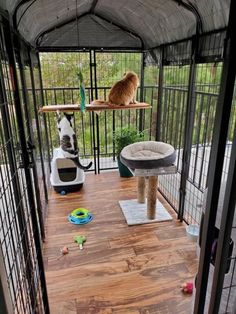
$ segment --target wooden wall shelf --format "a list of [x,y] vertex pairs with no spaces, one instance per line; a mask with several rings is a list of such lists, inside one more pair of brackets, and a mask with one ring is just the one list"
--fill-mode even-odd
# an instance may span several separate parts
[[[87,104],[86,107],[86,111],[97,111],[112,110],[116,110],[135,109],[147,109],[152,107],[148,104],[146,103],[135,103],[137,104],[132,104],[124,106],[112,105],[99,105]],[[63,112],[80,111],[80,109],[79,105],[75,104],[67,104],[63,105],[50,105],[44,106],[38,110],[40,111],[38,112],[53,112],[58,111],[58,110]]]

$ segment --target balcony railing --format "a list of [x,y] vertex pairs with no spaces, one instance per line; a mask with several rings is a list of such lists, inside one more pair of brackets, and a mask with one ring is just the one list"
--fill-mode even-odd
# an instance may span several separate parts
[[[151,110],[141,110],[143,111],[133,110],[103,111],[98,115],[91,113],[87,113],[83,114],[79,112],[74,113],[74,126],[80,150],[80,155],[82,160],[92,159],[97,158],[94,161],[98,171],[108,169],[117,168],[114,139],[113,136],[114,131],[125,126],[139,129],[141,128],[140,124],[142,123],[142,129],[144,129],[145,137],[146,140],[153,139],[155,138],[155,128],[154,123],[157,104],[157,86],[147,86],[144,90],[144,95],[145,101],[151,104],[152,108]],[[46,88],[44,92],[45,105],[58,104],[73,104],[79,102],[79,92],[78,88]],[[49,134],[50,151],[52,155],[53,148],[58,146],[59,142],[58,134],[56,124],[56,115],[47,115],[47,123]],[[105,99],[110,88],[106,87],[98,88],[98,98]],[[91,102],[91,89],[86,87],[86,98],[87,102]]]

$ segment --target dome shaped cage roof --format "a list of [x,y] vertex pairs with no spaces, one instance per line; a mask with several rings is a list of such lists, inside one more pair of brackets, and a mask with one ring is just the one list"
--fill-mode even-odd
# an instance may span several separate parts
[[8,11],[12,20],[14,26],[24,39],[33,46],[42,50],[63,48],[66,49],[76,48],[133,49],[148,50],[159,46],[163,44],[170,43],[184,39],[189,38],[195,34],[198,27],[200,33],[206,33],[212,31],[221,29],[227,27],[230,0],[120,0],[119,1],[111,0],[2,0],[0,4],[1,9]]

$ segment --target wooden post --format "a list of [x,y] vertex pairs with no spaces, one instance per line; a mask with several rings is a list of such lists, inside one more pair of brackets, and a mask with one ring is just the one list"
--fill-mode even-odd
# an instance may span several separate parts
[[146,199],[145,190],[146,190],[145,187],[145,177],[140,177],[142,176],[138,177],[138,194],[137,199],[138,197],[138,203],[145,203],[145,197]]
[[148,187],[147,204],[147,218],[150,219],[155,219],[156,207],[156,203],[157,187],[157,183],[158,181],[157,176],[150,176],[148,179]]

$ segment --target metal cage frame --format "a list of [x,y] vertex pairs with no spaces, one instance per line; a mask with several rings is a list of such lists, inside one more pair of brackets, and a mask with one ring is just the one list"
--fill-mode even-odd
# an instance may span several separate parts
[[[236,45],[234,36],[236,7],[235,1],[231,2],[228,28],[201,35],[201,21],[193,8],[189,8],[196,17],[197,23],[196,35],[190,38],[158,47],[149,51],[140,51],[140,70],[141,86],[139,95],[140,101],[145,100],[145,70],[149,63],[158,65],[158,84],[154,87],[158,93],[155,111],[151,113],[151,117],[155,116],[154,133],[150,123],[148,137],[174,144],[178,152],[177,166],[179,179],[174,179],[172,175],[160,182],[160,191],[176,210],[180,221],[200,223],[201,210],[197,208],[202,199],[197,195],[193,205],[194,213],[187,210],[186,205],[194,193],[193,186],[202,193],[205,187],[208,187],[205,217],[203,227],[201,252],[197,280],[197,288],[194,309],[194,313],[203,313],[204,309],[210,261],[210,255],[214,234],[214,230],[219,193],[224,164],[228,130],[235,119],[231,120],[236,69],[234,58]],[[44,234],[44,217],[42,206],[43,201],[45,211],[47,200],[47,178],[50,168],[50,122],[44,114],[41,122],[36,115],[40,105],[47,103],[46,90],[43,97],[43,85],[38,52],[36,53],[17,36],[10,27],[8,19],[1,14],[0,26],[2,51],[0,69],[1,90],[0,95],[0,112],[3,123],[0,134],[3,163],[9,165],[9,171],[0,169],[0,174],[5,185],[0,198],[4,200],[4,209],[0,216],[1,225],[4,235],[1,240],[0,253],[0,298],[6,311],[16,313],[29,312],[49,313],[49,308],[41,247]],[[227,182],[221,225],[219,236],[209,313],[216,313],[219,309],[226,265],[228,257],[229,243],[236,200],[234,189],[235,184],[236,132],[234,127],[232,148],[230,153],[228,170],[226,174]],[[100,141],[101,127],[98,116],[91,112],[89,119],[91,126],[92,150],[94,161],[94,171],[97,175],[102,169],[100,162],[101,152]],[[198,86],[198,70],[210,63],[223,65],[220,75],[220,89],[216,86]],[[97,57],[99,53],[114,52],[114,49],[100,50],[94,48],[85,52],[89,54],[90,74],[90,101],[99,96],[99,90],[97,75]],[[166,86],[165,76],[186,71],[187,83],[180,80],[178,85]],[[203,159],[206,164],[207,175],[202,179],[204,163],[197,169],[199,153],[206,157],[208,137],[211,143],[210,153],[207,160]],[[140,110],[136,117],[136,128],[142,132],[147,124],[144,111]],[[37,170],[33,141],[32,116],[35,121],[38,144],[38,158],[39,166]],[[210,114],[215,126],[213,132],[207,133]],[[205,130],[195,126],[200,122],[205,115]],[[179,193],[177,200],[171,196],[173,189]],[[196,147],[193,155],[193,137],[196,136]],[[26,74],[30,77],[31,87],[27,86]],[[114,112],[112,118],[114,131],[116,125]],[[22,241],[13,243],[17,234]],[[42,183],[38,177],[38,172],[42,172]],[[178,112],[175,103],[182,104]],[[129,49],[126,53],[134,53],[135,49]],[[201,148],[199,142],[201,137],[204,144]],[[48,164],[46,168],[43,164],[46,157]],[[22,279],[24,283],[22,288],[18,285]],[[7,210],[10,203],[13,211]],[[37,88],[35,74],[39,80]],[[4,221],[8,228],[3,230]],[[48,142],[44,148],[43,141]],[[204,109],[204,101],[208,105]],[[183,6],[183,1],[177,1]],[[232,283],[231,288],[235,288]]]

